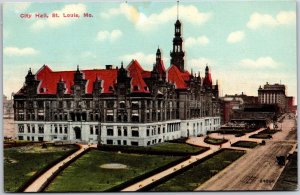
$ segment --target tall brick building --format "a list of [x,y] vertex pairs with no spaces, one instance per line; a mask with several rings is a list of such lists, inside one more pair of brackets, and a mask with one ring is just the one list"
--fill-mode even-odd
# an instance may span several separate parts
[[30,68],[25,79],[25,84],[14,96],[15,123],[18,134],[18,139],[51,141],[56,139],[67,140],[73,140],[105,144],[146,146],[182,137],[193,136],[205,134],[207,130],[216,130],[220,125],[218,94],[218,85],[212,85],[211,73],[206,65],[204,77],[187,71],[185,67],[181,23],[178,19],[175,24],[175,35],[173,39],[173,49],[170,54],[171,58],[170,67],[166,70],[159,47],[157,50],[152,71],[144,70],[137,60],[133,60],[125,67],[123,63],[117,68],[107,64],[105,69],[80,70],[78,66],[76,71],[54,71],[47,65],[42,66],[34,75]]

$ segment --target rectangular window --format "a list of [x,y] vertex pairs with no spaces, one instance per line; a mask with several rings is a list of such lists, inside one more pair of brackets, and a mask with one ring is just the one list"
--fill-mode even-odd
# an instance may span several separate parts
[[113,136],[113,129],[107,129],[107,135],[109,136]]
[[147,136],[150,136],[150,131],[151,130],[147,129]]
[[123,140],[123,145],[127,145],[127,141],[125,140]]
[[132,137],[139,137],[139,131],[135,130],[132,130]]
[[64,126],[64,133],[67,134],[68,132],[68,127],[66,126]]
[[18,140],[23,140],[23,136],[18,136]]
[[24,133],[24,125],[18,125],[19,134],[20,133]]
[[138,142],[135,141],[131,141],[131,145],[134,146],[138,146]]
[[99,135],[99,126],[97,124],[95,127],[95,131],[96,135]]
[[113,140],[107,140],[107,144],[113,145],[111,144],[113,144]]
[[54,129],[55,127],[55,133],[58,133],[58,129],[56,125],[55,125]]
[[117,140],[117,144],[120,145],[121,145],[121,140]]
[[62,133],[62,126],[59,126],[59,129],[61,135]]
[[91,135],[94,134],[93,131],[93,126],[90,126],[90,133]]
[[123,135],[124,133],[124,136],[127,136],[127,127],[123,127],[124,131]]
[[39,125],[38,129],[40,134],[43,134],[44,132],[44,126],[40,125]]

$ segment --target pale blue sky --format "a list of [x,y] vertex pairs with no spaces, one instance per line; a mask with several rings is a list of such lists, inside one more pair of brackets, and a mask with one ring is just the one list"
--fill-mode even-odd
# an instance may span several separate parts
[[[118,67],[122,60],[127,64],[133,59],[137,59],[144,68],[150,70],[155,60],[155,53],[158,46],[162,49],[166,67],[169,68],[169,53],[171,49],[174,32],[174,23],[176,19],[176,1],[168,2],[147,2],[141,3],[129,1],[129,4],[115,3],[48,3],[4,4],[4,23],[4,60],[3,77],[4,83],[3,92],[8,96],[22,87],[27,71],[30,66],[35,73],[43,64],[47,64],[54,70],[74,70],[77,64],[83,69],[104,68],[105,64],[112,64]],[[218,79],[221,90],[220,95],[233,94],[244,92],[248,95],[257,95],[257,88],[267,82],[271,83],[280,82],[288,86],[287,94],[296,97],[296,5],[294,1],[245,1],[241,2],[221,1],[190,2],[180,1],[179,18],[183,24],[183,36],[185,41],[186,61],[185,66],[187,70],[200,71],[203,77],[206,62],[211,69],[214,82]],[[61,14],[60,19],[24,19],[19,16],[23,13],[29,13],[34,14],[38,12],[50,14],[54,12],[61,13],[79,13],[81,17],[77,19],[63,19]],[[88,19],[81,16],[86,12],[90,13],[94,16]]]

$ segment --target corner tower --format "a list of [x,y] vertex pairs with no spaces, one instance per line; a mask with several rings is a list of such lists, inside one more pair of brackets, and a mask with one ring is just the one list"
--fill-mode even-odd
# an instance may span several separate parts
[[171,61],[171,65],[176,65],[181,72],[184,72],[184,59],[185,53],[183,50],[183,40],[181,36],[182,29],[181,27],[181,23],[178,18],[178,1],[177,3],[177,20],[175,23],[175,34],[174,32],[175,37],[173,39],[173,51],[170,52]]

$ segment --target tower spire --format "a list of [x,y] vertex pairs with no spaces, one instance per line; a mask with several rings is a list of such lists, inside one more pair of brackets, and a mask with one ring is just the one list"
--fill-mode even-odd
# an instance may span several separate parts
[[183,50],[183,40],[181,36],[182,32],[181,26],[181,22],[179,20],[179,1],[177,1],[177,19],[174,25],[175,27],[175,31],[173,41],[173,49],[170,53],[171,61],[170,60],[171,65],[173,65],[177,66],[180,71],[183,72],[185,71],[184,63],[184,59],[185,53]]

